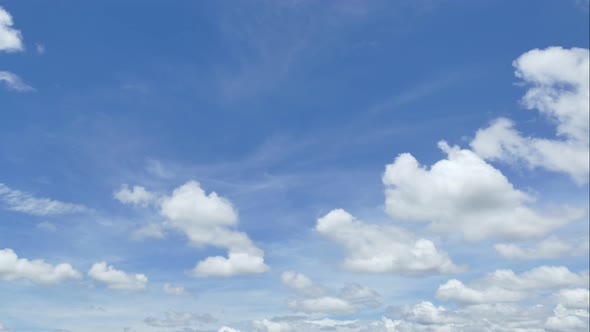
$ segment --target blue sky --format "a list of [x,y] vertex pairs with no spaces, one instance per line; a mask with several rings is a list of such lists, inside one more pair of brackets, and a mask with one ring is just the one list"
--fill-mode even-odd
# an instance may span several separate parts
[[59,331],[322,331],[583,331],[588,329],[588,76],[589,18],[587,1],[462,1],[311,1],[6,1],[0,2],[0,332]]

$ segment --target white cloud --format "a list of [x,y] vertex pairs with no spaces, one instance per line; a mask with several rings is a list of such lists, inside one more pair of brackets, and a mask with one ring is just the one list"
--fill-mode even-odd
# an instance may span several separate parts
[[0,332],[10,332],[11,330],[4,326],[2,322],[0,322]]
[[3,82],[8,89],[20,92],[34,91],[34,89],[23,81],[19,76],[11,72],[7,71],[0,71],[0,82]]
[[192,274],[200,277],[215,276],[228,277],[237,275],[262,273],[268,271],[268,266],[264,263],[264,259],[260,251],[253,254],[240,252],[232,252],[230,251],[227,258],[222,256],[209,257],[198,263],[196,267],[192,270]]
[[307,313],[341,314],[348,314],[352,313],[356,311],[354,307],[349,303],[345,300],[335,297],[327,296],[315,298],[290,300],[288,304],[290,308]]
[[299,293],[305,296],[312,297],[318,297],[324,295],[325,291],[319,286],[314,284],[308,277],[303,274],[292,271],[286,271],[281,274],[281,281],[286,285],[295,290]]
[[380,296],[376,291],[368,287],[355,284],[350,284],[341,289],[338,295],[316,284],[304,274],[291,271],[287,271],[281,274],[281,280],[284,284],[297,292],[304,299],[293,299],[288,301],[288,306],[292,309],[306,313],[317,314],[342,314],[355,312],[359,307],[364,306],[376,307],[381,304],[375,299]]
[[0,202],[5,209],[33,215],[43,216],[75,213],[88,212],[92,210],[82,205],[62,202],[46,198],[37,198],[27,193],[12,189],[0,182]]
[[0,251],[0,280],[9,281],[24,279],[39,284],[54,284],[59,283],[68,279],[81,279],[80,273],[73,268],[70,264],[64,263],[56,265],[52,265],[38,259],[30,260],[23,258],[18,258],[17,254],[12,250],[7,248]]
[[128,274],[122,271],[114,269],[114,267],[109,265],[105,262],[97,262],[99,263],[94,263],[88,273],[89,276],[97,281],[106,284],[110,289],[120,290],[139,291],[145,289],[149,278],[142,274]]
[[518,302],[528,297],[523,292],[504,289],[494,285],[481,289],[477,289],[464,285],[460,280],[452,279],[439,287],[437,291],[437,298],[447,301],[452,300],[464,304],[498,303],[507,302]]
[[289,332],[293,330],[289,324],[285,322],[276,322],[266,319],[258,320],[253,321],[253,325],[254,331],[259,332]]
[[266,272],[269,268],[264,262],[264,252],[255,246],[246,234],[232,229],[232,227],[237,225],[238,215],[229,201],[213,192],[207,195],[197,181],[190,181],[178,188],[170,196],[162,198],[161,209],[161,214],[168,218],[171,226],[184,232],[196,246],[210,245],[229,249],[228,257],[217,256],[208,258],[198,263],[192,273],[197,276],[230,276],[242,274],[252,274]]
[[590,292],[588,289],[580,288],[575,288],[573,289],[562,289],[555,295],[557,302],[568,308],[573,308],[588,309],[590,305]]
[[0,6],[0,51],[10,52],[21,51],[23,50],[22,36],[20,31],[13,28],[13,23],[12,16],[4,8]]
[[241,332],[241,331],[227,326],[223,326],[217,331],[220,332]]
[[318,220],[316,228],[321,234],[335,241],[345,248],[347,255],[343,266],[354,271],[374,273],[396,272],[409,273],[427,273],[431,272],[450,273],[463,270],[454,264],[449,258],[447,254],[437,249],[432,241],[424,239],[417,239],[410,233],[397,227],[389,225],[366,224],[356,219],[347,212],[337,208]]
[[588,331],[589,324],[588,323],[588,311],[582,312],[568,309],[560,304],[554,309],[554,315],[548,318],[545,325],[546,330],[552,332],[561,332],[578,331],[583,332]]
[[162,288],[163,290],[166,294],[180,296],[185,295],[189,295],[192,293],[184,287],[180,286],[173,285],[168,283],[165,283]]
[[521,301],[534,295],[536,291],[565,287],[578,286],[583,286],[588,284],[588,271],[577,273],[572,272],[565,267],[561,266],[557,267],[553,266],[541,266],[517,275],[511,270],[497,270],[491,273],[479,280],[472,282],[471,285],[466,285],[457,279],[452,279],[439,287],[436,294],[437,298],[447,301],[450,300],[465,304],[483,304]]
[[541,236],[581,215],[580,211],[560,211],[553,216],[541,214],[528,206],[534,199],[528,195],[516,189],[500,171],[484,161],[472,151],[448,146],[447,142],[440,142],[439,146],[447,155],[447,159],[439,161],[429,168],[420,165],[413,155],[406,153],[399,155],[392,164],[387,165],[383,178],[386,189],[386,212],[396,220],[424,222],[429,220],[432,231],[453,234],[461,231],[465,238],[473,241],[492,236],[511,238],[524,238]]
[[551,236],[531,246],[525,247],[510,243],[500,243],[495,245],[494,247],[497,253],[508,259],[514,259],[533,260],[540,259],[557,258],[566,255],[582,255],[588,252],[588,240],[581,241],[577,244],[573,244],[572,241],[566,241],[553,236]]
[[184,312],[165,312],[165,318],[161,319],[150,317],[144,319],[144,322],[149,325],[155,327],[178,327],[196,325],[206,324],[215,322],[218,320],[209,314],[200,314]]
[[590,140],[589,71],[590,58],[588,49],[552,47],[543,50],[535,49],[520,56],[513,64],[516,69],[516,76],[522,79],[530,87],[522,100],[525,108],[537,110],[556,126],[557,139],[526,137],[514,129],[514,125],[510,120],[502,118],[496,120],[487,128],[479,130],[471,144],[473,150],[485,159],[506,161],[511,163],[523,162],[531,168],[540,167],[553,171],[566,173],[579,183],[588,182],[590,152],[589,145]]
[[413,306],[404,308],[403,313],[405,319],[417,322],[426,325],[447,323],[452,320],[447,316],[447,311],[443,306],[436,307],[430,302],[424,301],[420,303]]
[[254,274],[266,272],[269,268],[264,261],[264,252],[255,246],[247,235],[234,229],[238,222],[238,214],[231,202],[213,192],[207,194],[196,181],[190,181],[179,187],[169,196],[159,196],[140,186],[135,186],[131,189],[125,185],[114,194],[115,199],[127,204],[132,204],[146,207],[150,204],[156,204],[159,209],[160,214],[168,219],[163,225],[149,224],[137,229],[131,236],[135,239],[142,239],[148,237],[164,238],[164,227],[180,230],[187,236],[193,245],[200,247],[209,245],[228,249],[227,257],[219,256],[209,257],[198,263],[192,271],[192,275],[200,277],[208,277],[212,276],[225,277],[246,274]]
[[130,189],[128,185],[123,185],[120,189],[113,194],[114,198],[122,203],[142,206],[146,206],[153,203],[157,200],[157,195],[148,191],[144,187],[138,186],[134,186]]

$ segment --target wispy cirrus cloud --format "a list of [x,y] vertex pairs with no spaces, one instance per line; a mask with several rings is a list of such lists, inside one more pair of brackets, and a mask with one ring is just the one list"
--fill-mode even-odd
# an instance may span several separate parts
[[21,92],[25,92],[34,91],[35,89],[29,85],[24,82],[19,76],[11,72],[7,71],[0,71],[0,82],[3,82],[6,87],[10,90]]
[[38,198],[28,193],[13,189],[0,182],[0,208],[32,215],[43,216],[68,214],[89,212],[93,210],[83,205],[58,201],[48,198]]

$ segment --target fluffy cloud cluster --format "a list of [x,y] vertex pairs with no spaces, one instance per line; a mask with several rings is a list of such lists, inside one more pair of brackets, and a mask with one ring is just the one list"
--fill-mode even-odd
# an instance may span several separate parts
[[190,295],[191,291],[182,286],[173,285],[171,284],[167,283],[163,285],[162,289],[166,294],[179,296],[186,295]]
[[20,31],[13,28],[13,23],[12,16],[2,7],[0,7],[0,51],[8,52],[12,52],[19,51],[23,50],[22,36]]
[[525,193],[516,189],[502,173],[470,150],[450,147],[444,141],[438,145],[447,155],[447,159],[439,161],[429,168],[423,166],[409,153],[400,154],[392,164],[387,165],[383,178],[386,189],[386,211],[393,219],[408,221],[430,221],[432,231],[448,233],[462,232],[467,240],[478,240],[493,236],[509,238],[524,238],[541,236],[581,215],[581,211],[561,211],[552,215],[540,213],[529,206],[534,199]]
[[70,264],[64,263],[53,265],[47,263],[42,260],[30,260],[23,258],[19,258],[13,250],[9,249],[4,249],[0,251],[0,280],[10,281],[24,279],[39,284],[53,284],[61,282],[68,279],[81,279],[81,274],[73,268]]
[[157,195],[148,191],[144,187],[138,186],[134,186],[130,189],[128,185],[123,185],[119,190],[114,193],[114,198],[122,203],[127,204],[132,204],[142,206],[146,206],[156,201],[157,199]]
[[27,193],[12,189],[4,184],[0,183],[0,203],[5,209],[28,214],[42,216],[89,212],[90,209],[82,205],[67,203],[47,198],[38,198]]
[[590,62],[589,50],[577,48],[567,49],[559,47],[551,47],[543,50],[535,49],[524,54],[514,61],[516,76],[520,78],[530,87],[521,101],[527,109],[535,109],[556,125],[557,138],[541,138],[524,136],[515,129],[513,121],[503,118],[497,119],[487,128],[479,130],[471,144],[474,151],[485,159],[498,160],[514,163],[521,162],[531,168],[540,167],[550,170],[567,174],[580,184],[588,182],[590,153],[589,154],[590,92],[589,74]]
[[106,284],[109,288],[117,290],[139,291],[145,289],[148,281],[148,278],[143,274],[129,274],[114,268],[113,266],[109,265],[105,262],[99,262],[92,265],[91,269],[88,272],[88,276],[97,281]]
[[451,261],[447,254],[437,249],[432,241],[425,239],[416,239],[411,233],[392,225],[367,224],[355,219],[352,215],[341,209],[337,209],[318,219],[316,229],[323,235],[333,240],[344,247],[347,255],[343,265],[347,268],[354,271],[374,273],[394,272],[405,273],[427,273],[431,272],[448,273],[458,272],[463,270]]
[[349,314],[355,312],[359,307],[366,306],[378,306],[381,304],[376,300],[380,295],[374,290],[364,286],[353,284],[345,286],[338,294],[334,294],[323,287],[314,283],[313,281],[303,274],[292,271],[282,272],[281,279],[284,284],[296,291],[300,298],[289,300],[288,304],[291,309],[301,312],[311,314]]
[[588,285],[588,271],[577,273],[572,272],[565,267],[541,266],[525,272],[519,275],[510,270],[496,270],[480,280],[477,280],[468,285],[456,279],[452,279],[439,287],[436,294],[437,298],[447,301],[450,300],[455,301],[461,304],[488,304],[493,303],[516,302],[532,297],[537,291],[567,287]]
[[[199,247],[208,245],[228,249],[227,257],[219,256],[209,257],[198,263],[192,271],[193,275],[202,277],[213,276],[221,276],[225,277],[244,274],[253,274],[265,272],[269,269],[264,260],[264,252],[255,246],[247,235],[234,229],[238,222],[238,213],[227,199],[219,196],[214,192],[207,194],[196,181],[190,181],[175,189],[171,195],[159,197],[140,186],[134,186],[131,190],[125,186],[114,194],[115,198],[124,203],[145,206],[153,202],[157,203],[160,214],[168,219],[166,226],[182,231],[189,239],[191,243]],[[162,229],[154,225],[149,228],[143,228],[137,231],[134,236],[138,238],[147,237],[163,237]]]

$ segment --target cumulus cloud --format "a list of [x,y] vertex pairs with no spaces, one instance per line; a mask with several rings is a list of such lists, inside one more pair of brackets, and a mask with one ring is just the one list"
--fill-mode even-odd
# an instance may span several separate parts
[[220,332],[241,332],[241,331],[227,326],[223,326],[217,331]]
[[151,192],[147,191],[144,187],[135,185],[130,189],[128,185],[124,185],[113,194],[114,198],[122,203],[142,206],[146,206],[156,201],[158,197],[157,195]]
[[554,236],[552,236],[530,246],[524,246],[511,243],[500,243],[495,245],[494,247],[497,253],[508,259],[516,259],[531,260],[555,258],[567,255],[582,255],[588,252],[588,239],[574,243],[560,239]]
[[229,249],[228,257],[217,256],[208,258],[198,263],[192,272],[195,276],[231,276],[243,274],[252,274],[266,272],[269,268],[264,262],[264,252],[255,246],[246,234],[232,229],[237,225],[238,214],[228,200],[219,196],[214,192],[207,194],[196,181],[191,181],[174,190],[171,196],[163,197],[161,205],[161,214],[168,218],[171,226],[184,232],[194,245],[198,246],[209,245]]
[[541,167],[551,171],[563,172],[580,184],[588,182],[590,153],[589,146],[590,100],[589,65],[590,61],[589,50],[578,48],[565,49],[561,47],[550,47],[542,50],[536,48],[520,56],[513,64],[516,69],[516,76],[522,79],[529,88],[522,100],[523,105],[529,109],[535,109],[555,125],[557,138],[541,138],[524,136],[515,129],[513,121],[503,118],[495,120],[489,127],[479,130],[471,144],[473,150],[485,159],[505,161],[512,163],[521,162],[531,168]]
[[178,327],[198,325],[213,323],[217,321],[217,319],[208,313],[204,314],[191,313],[185,312],[166,312],[164,318],[162,319],[151,317],[144,319],[144,322],[148,325],[155,327]]
[[483,160],[472,151],[449,146],[446,142],[440,142],[439,147],[447,154],[447,158],[437,162],[429,168],[421,165],[411,154],[405,153],[398,156],[392,164],[387,165],[383,178],[386,189],[386,212],[396,220],[409,221],[430,221],[432,231],[447,233],[462,232],[465,239],[473,241],[493,236],[508,238],[524,238],[541,236],[556,228],[565,224],[581,215],[581,211],[573,210],[561,211],[552,215],[541,214],[529,206],[533,201],[532,197],[514,187],[501,172]]
[[340,314],[353,313],[360,307],[375,307],[381,304],[376,300],[380,295],[374,290],[365,286],[354,284],[347,285],[341,289],[339,293],[330,291],[321,286],[316,284],[304,274],[291,271],[287,271],[281,274],[281,279],[284,284],[296,291],[298,295],[303,298],[289,300],[288,305],[291,309],[310,314]]
[[194,246],[200,247],[209,245],[228,249],[227,257],[219,256],[209,257],[199,262],[192,271],[192,275],[202,277],[216,276],[221,277],[228,277],[237,275],[262,273],[268,271],[269,267],[264,263],[264,252],[253,244],[249,237],[245,233],[234,230],[238,223],[238,214],[229,200],[225,199],[214,192],[206,193],[197,181],[190,181],[175,189],[171,195],[160,196],[147,190],[140,186],[135,186],[131,189],[124,185],[113,196],[122,203],[146,207],[151,204],[155,204],[162,216],[166,217],[167,222],[162,225],[149,224],[142,227],[132,233],[132,238],[139,239],[150,237],[164,238],[164,227],[175,229],[184,232]]
[[536,291],[565,287],[578,286],[584,286],[588,284],[588,271],[575,273],[562,266],[541,266],[524,272],[519,275],[510,270],[497,270],[489,274],[483,278],[475,281],[468,285],[456,279],[451,279],[439,287],[436,294],[437,298],[447,301],[451,300],[463,304],[483,304],[509,302],[517,302],[528,298],[534,295]]
[[162,289],[166,294],[179,296],[186,295],[190,295],[192,291],[187,290],[185,287],[181,286],[174,285],[167,283],[163,285]]
[[345,300],[336,297],[328,296],[315,298],[290,300],[288,304],[290,308],[307,313],[341,314],[349,314],[355,312],[355,308],[349,303]]
[[2,207],[9,210],[34,215],[42,216],[66,214],[88,212],[92,210],[82,205],[67,203],[47,198],[37,198],[27,193],[12,189],[0,182],[0,203]]
[[97,262],[99,263],[94,263],[88,273],[91,278],[99,282],[106,284],[108,288],[117,290],[140,291],[145,289],[148,281],[148,278],[143,274],[129,274],[119,270],[116,270],[113,266],[109,265],[105,262]]
[[252,324],[254,331],[259,332],[289,332],[293,330],[289,324],[285,322],[277,322],[266,319],[260,320],[254,320]]
[[7,71],[0,71],[0,82],[4,83],[5,86],[10,90],[21,92],[33,91],[34,89],[23,81],[19,76],[11,72]]
[[39,259],[31,260],[23,258],[19,258],[13,250],[7,248],[0,251],[0,280],[8,281],[19,280],[27,280],[37,284],[54,284],[59,283],[68,279],[80,279],[82,275],[69,264],[63,263],[56,265],[52,265]]
[[295,290],[299,293],[304,296],[313,297],[318,297],[323,295],[327,292],[323,288],[319,286],[314,284],[308,277],[301,273],[297,273],[293,271],[286,271],[281,274],[281,281],[286,285]]
[[431,272],[446,273],[458,272],[464,269],[455,265],[450,259],[447,254],[437,249],[432,241],[425,239],[417,239],[410,233],[400,228],[390,225],[367,224],[355,219],[352,215],[341,209],[337,209],[318,219],[316,229],[323,235],[333,240],[344,247],[347,255],[344,262],[344,267],[354,271],[374,273],[396,272],[409,273],[427,273]]
[[22,41],[22,35],[20,31],[13,28],[13,20],[11,15],[4,8],[0,6],[0,51],[8,52],[12,52],[21,51],[24,49]]

